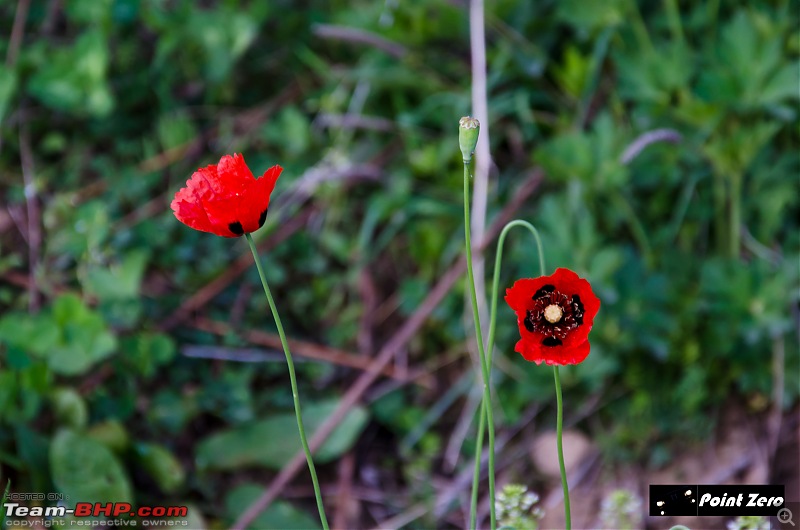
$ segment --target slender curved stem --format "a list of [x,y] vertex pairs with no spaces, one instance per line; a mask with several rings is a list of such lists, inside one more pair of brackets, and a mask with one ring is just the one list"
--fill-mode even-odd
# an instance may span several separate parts
[[[527,228],[533,236],[537,246],[540,269],[540,275],[545,276],[545,263],[542,243],[538,232],[533,225],[523,220],[513,220],[504,227],[498,239],[493,277],[490,311],[490,323],[487,347],[488,351],[486,358],[487,365],[486,370],[490,372],[491,370],[496,324],[496,314],[499,285],[499,280],[505,239],[509,231],[516,226],[521,226]],[[477,484],[479,479],[480,459],[486,415],[486,404],[483,402],[480,413],[475,459],[475,467],[470,514],[470,528],[475,528],[477,507]]]
[[505,239],[509,231],[516,226],[522,226],[530,231],[536,243],[539,260],[540,276],[545,276],[546,272],[545,267],[545,261],[541,239],[537,229],[530,223],[526,221],[517,219],[506,224],[501,233],[498,239],[493,277],[490,312],[490,322],[488,344],[487,346],[489,367],[491,367],[495,335],[496,321],[496,313],[499,290],[499,282],[503,251]]
[[[496,530],[495,500],[494,445],[495,443],[493,413],[491,405],[491,399],[489,365],[486,358],[479,314],[472,259],[469,195],[470,177],[469,162],[464,160],[464,211],[465,233],[465,244],[469,289],[471,297],[474,324],[484,386],[483,402],[488,424],[489,454],[489,486],[490,508],[490,522],[491,530]],[[477,488],[477,482],[474,482],[472,488]],[[478,464],[480,464],[480,456],[478,456]],[[477,451],[481,450],[479,445]]]
[[250,234],[246,233],[245,237],[252,252],[263,288],[274,319],[287,362],[289,372],[295,412],[301,442],[307,461],[312,480],[317,505],[322,525],[325,530],[329,529],[325,513],[317,475],[309,446],[307,441],[303,423],[293,360],[276,306],[270,291],[256,247]]
[[567,530],[571,530],[571,521],[569,492],[566,473],[563,453],[562,436],[563,409],[562,396],[558,365],[553,365],[556,394],[557,398],[557,447],[562,485],[564,498],[565,520],[565,526]]
[[[505,239],[509,231],[516,226],[522,226],[530,231],[536,243],[539,258],[540,276],[546,276],[546,269],[542,243],[538,232],[533,225],[523,220],[513,220],[504,227],[499,237],[496,253],[491,296],[489,336],[487,346],[488,351],[487,360],[487,369],[491,368],[496,326],[496,315],[499,286],[499,280]],[[562,397],[558,367],[554,366],[554,372],[557,401],[557,445],[562,484],[564,494],[565,520],[567,530],[571,530],[571,520],[569,494],[563,454],[562,437],[563,409]],[[482,408],[479,423],[479,432],[478,441],[479,445],[476,454],[476,467],[478,466],[484,425],[484,412]],[[473,487],[473,510],[476,492]],[[474,511],[471,512],[471,519],[474,523]]]

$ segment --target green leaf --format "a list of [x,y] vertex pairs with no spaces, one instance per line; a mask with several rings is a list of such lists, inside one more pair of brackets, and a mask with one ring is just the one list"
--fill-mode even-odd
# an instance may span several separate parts
[[48,314],[43,314],[31,316],[26,313],[9,313],[0,320],[0,344],[4,343],[8,346],[12,346],[31,353],[41,355],[55,347],[59,340],[59,331]]
[[138,335],[123,339],[121,345],[123,360],[130,365],[139,373],[148,378],[154,375],[158,367],[171,361],[174,357],[176,349],[175,344],[171,337],[163,334],[145,332]]
[[37,353],[46,360],[52,370],[60,374],[73,375],[84,373],[95,363],[111,355],[116,348],[117,344],[115,336],[108,330],[104,321],[99,315],[90,309],[76,296],[71,294],[62,296],[55,301],[52,311],[53,317],[60,332],[59,343],[50,350]]
[[110,234],[109,205],[103,201],[95,200],[89,201],[75,208],[69,195],[64,194],[54,197],[44,214],[45,226],[49,234],[47,242],[47,251],[52,257],[66,255],[76,259],[85,259],[86,253],[92,254],[99,252],[98,248],[105,243]]
[[81,429],[86,426],[88,419],[88,408],[82,396],[75,389],[68,387],[61,387],[53,390],[50,398],[53,406],[53,413],[56,419],[61,424],[76,429]]
[[50,463],[53,481],[58,491],[70,497],[68,503],[73,508],[76,502],[132,502],[131,486],[122,465],[107,447],[93,439],[69,430],[61,430],[56,435],[50,448]]
[[227,78],[237,59],[250,47],[258,33],[258,23],[245,13],[225,10],[215,11],[192,10],[184,29],[187,33],[187,37],[204,49],[206,62],[205,67],[206,78],[213,83],[223,82]]
[[101,267],[97,266],[89,269],[85,285],[87,292],[102,300],[124,300],[138,297],[142,278],[148,261],[148,253],[142,250],[127,253],[119,264]]
[[57,298],[51,309],[33,317],[26,315],[14,313],[7,315],[0,320],[0,342],[19,349],[45,361],[51,370],[59,374],[72,375],[83,373],[95,363],[109,356],[116,348],[116,338],[108,329],[103,319],[83,303],[76,295],[68,294]]
[[557,3],[556,17],[560,21],[570,25],[578,30],[590,31],[622,24],[625,20],[625,0],[612,0],[604,2],[596,2],[592,0],[564,0]]
[[760,101],[765,105],[769,104],[778,103],[786,99],[797,99],[800,94],[798,90],[798,79],[800,79],[800,64],[795,62],[781,68],[772,76],[767,80],[759,97]]
[[112,5],[115,0],[71,0],[65,5],[65,10],[68,18],[72,21],[83,24],[92,25],[104,25],[110,22]]
[[49,58],[43,63],[30,80],[28,87],[31,94],[53,109],[80,115],[87,115],[95,117],[104,117],[110,113],[114,105],[113,97],[107,84],[106,76],[109,60],[108,43],[100,30],[92,30],[81,35],[72,48],[54,50]]
[[138,462],[141,466],[156,482],[162,491],[169,494],[174,493],[185,482],[185,472],[181,464],[175,456],[167,449],[161,445],[146,443],[140,443],[135,446],[135,454]]
[[674,94],[678,93],[688,85],[694,71],[694,54],[684,43],[676,42],[661,45],[655,50],[636,47],[618,55],[617,60],[620,77],[620,92],[623,96],[643,102],[654,103],[665,106],[669,106]]
[[[202,469],[235,469],[254,465],[258,465],[273,469],[281,469],[301,447],[294,413],[285,413],[276,415],[242,426],[216,433],[200,442],[196,456],[197,466]],[[326,440],[314,457],[315,462],[322,464],[333,460],[351,448],[366,425],[368,418],[367,411],[361,407],[354,407]],[[338,401],[327,401],[310,405],[303,408],[303,420],[308,438],[331,415],[338,405]]]
[[124,426],[117,419],[111,419],[94,425],[87,431],[87,435],[117,453],[121,454],[127,449],[130,443],[130,437]]
[[[256,517],[248,528],[263,530],[314,530],[320,528],[319,520],[310,516],[306,512],[299,510],[289,503],[284,501],[277,501],[270,504],[270,506]],[[250,483],[245,483],[236,487],[227,494],[225,501],[225,510],[228,517],[231,522],[240,516],[264,491],[263,487]]]

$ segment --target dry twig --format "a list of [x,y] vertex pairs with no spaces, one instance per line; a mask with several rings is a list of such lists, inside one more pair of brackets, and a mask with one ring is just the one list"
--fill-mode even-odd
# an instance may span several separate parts
[[[326,362],[336,365],[363,370],[368,370],[372,359],[334,348],[297,339],[288,339],[290,350],[295,354],[302,357]],[[433,387],[433,381],[429,374],[421,370],[416,370],[405,374],[401,374],[391,366],[386,366],[381,370],[381,374],[405,383],[412,381],[429,388]],[[257,330],[236,330],[238,334],[245,338],[249,343],[256,344],[279,350],[281,346],[280,338],[275,334]],[[235,332],[229,324],[205,318],[197,318],[193,323],[196,328],[205,331],[219,335],[223,335]],[[245,360],[252,362],[264,360],[250,356],[245,356]],[[278,359],[283,359],[282,352]]]
[[384,38],[371,32],[349,27],[325,24],[318,24],[312,27],[312,32],[318,37],[335,40],[339,40],[367,44],[381,50],[398,59],[402,59],[409,51],[402,45]]

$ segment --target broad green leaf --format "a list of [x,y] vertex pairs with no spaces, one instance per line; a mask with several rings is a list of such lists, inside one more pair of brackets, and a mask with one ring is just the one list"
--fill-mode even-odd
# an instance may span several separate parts
[[50,450],[50,463],[53,482],[59,492],[69,496],[68,504],[72,507],[78,502],[132,502],[131,486],[122,465],[106,446],[90,438],[70,430],[61,430],[55,435]]
[[108,329],[101,316],[84,305],[82,301],[75,295],[64,295],[56,300],[53,307],[53,317],[60,332],[59,343],[50,351],[38,352],[41,357],[45,359],[55,372],[67,375],[74,375],[84,373],[95,363],[111,355],[116,348],[117,344],[116,338]]
[[[294,413],[285,413],[276,415],[239,427],[213,434],[202,441],[198,447],[196,457],[197,466],[202,469],[235,469],[255,465],[259,465],[273,469],[281,469],[301,447]],[[366,425],[369,416],[363,407],[354,407],[326,440],[314,457],[316,462],[321,463],[332,461],[351,448]],[[332,414],[338,404],[337,400],[303,406],[303,419],[307,436],[311,437],[316,429]]]
[[[289,503],[284,501],[276,501],[257,516],[248,528],[263,530],[314,530],[320,528],[319,519],[299,510]],[[229,492],[225,499],[225,511],[231,523],[238,518],[264,491],[263,487],[249,482],[236,487]]]
[[800,94],[800,90],[798,86],[798,79],[800,79],[800,64],[794,63],[784,66],[766,81],[759,98],[763,104],[767,104],[778,103],[786,99],[797,99]]
[[108,329],[102,317],[90,309],[76,295],[68,294],[58,298],[50,309],[33,317],[16,313],[8,314],[0,320],[0,342],[23,351],[46,362],[51,370],[59,374],[72,375],[83,373],[95,363],[109,356],[116,348],[116,338]]
[[47,313],[33,316],[21,313],[9,313],[0,319],[0,344],[4,343],[8,346],[12,346],[31,353],[42,355],[54,348],[59,340],[59,331]]
[[148,252],[141,250],[126,253],[121,263],[105,267],[95,266],[88,271],[85,285],[88,292],[101,300],[118,300],[136,298],[139,294],[141,282],[148,259]]

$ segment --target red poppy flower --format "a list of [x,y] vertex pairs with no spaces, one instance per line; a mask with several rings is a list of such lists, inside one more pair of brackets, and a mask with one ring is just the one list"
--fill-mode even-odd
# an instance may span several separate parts
[[187,182],[187,186],[177,192],[171,206],[177,219],[188,226],[197,230],[231,238],[255,231],[265,223],[271,194],[282,169],[278,164],[267,170],[262,177],[256,179],[246,164],[241,154],[223,156],[218,164],[198,169]]
[[594,294],[589,283],[569,269],[558,268],[553,275],[530,279],[519,279],[506,293],[505,301],[516,312],[521,338],[514,347],[525,359],[539,364],[544,361],[548,365],[580,364],[588,355],[590,350],[588,335],[592,327],[594,318],[600,306],[600,301]]

